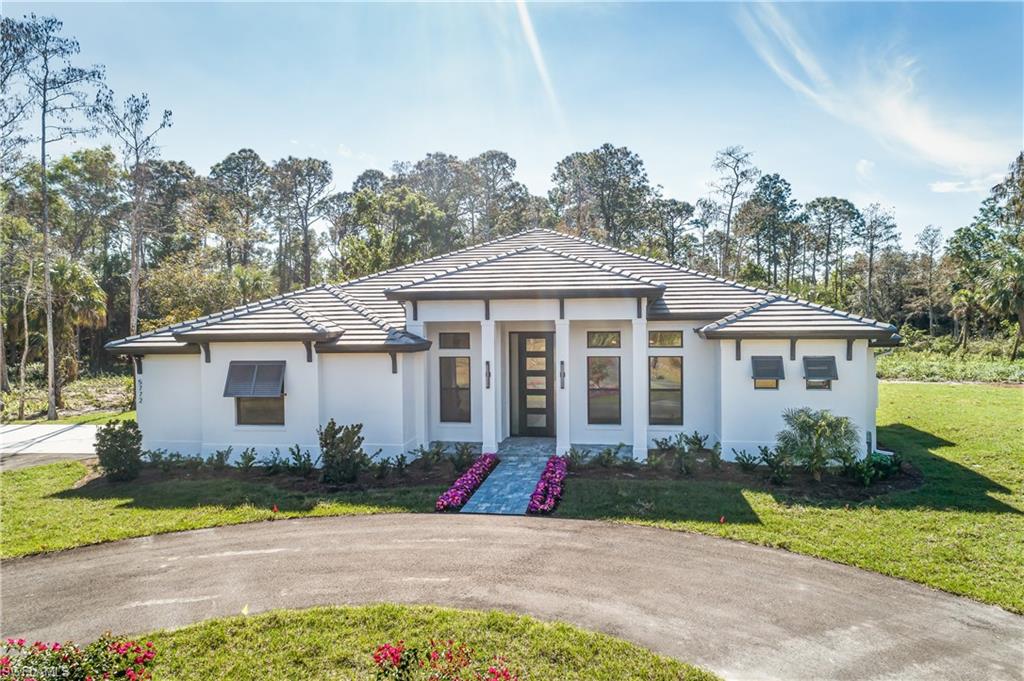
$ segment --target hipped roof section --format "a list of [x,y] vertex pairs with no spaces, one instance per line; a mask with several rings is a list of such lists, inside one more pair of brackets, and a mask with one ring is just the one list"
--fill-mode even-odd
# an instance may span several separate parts
[[697,333],[706,338],[864,338],[876,341],[878,345],[897,344],[900,339],[895,326],[789,296],[773,295],[742,310],[699,328]]
[[106,347],[109,351],[122,354],[197,353],[202,342],[243,342],[302,341],[316,342],[318,352],[400,351],[430,347],[428,342],[401,329],[393,328],[358,302],[332,285],[323,284],[234,308],[224,312],[169,326],[108,343]]
[[474,246],[339,284],[323,284],[108,343],[106,347],[117,354],[199,353],[198,343],[219,337],[234,340],[274,339],[279,332],[290,338],[313,340],[319,352],[392,352],[425,350],[430,342],[405,330],[404,296],[470,297],[475,298],[598,295],[614,296],[633,295],[646,298],[648,320],[716,321],[698,329],[711,337],[728,337],[737,333],[768,333],[767,314],[742,326],[733,324],[756,309],[779,300],[789,301],[802,310],[788,327],[781,318],[773,321],[779,336],[821,337],[821,332],[844,337],[869,337],[875,345],[899,342],[893,327],[668,263],[618,249],[586,239],[544,229],[530,229]]
[[384,291],[389,300],[440,300],[463,299],[608,297],[635,296],[660,297],[666,286],[623,269],[582,257],[564,253],[543,245],[531,245],[512,250],[449,269]]

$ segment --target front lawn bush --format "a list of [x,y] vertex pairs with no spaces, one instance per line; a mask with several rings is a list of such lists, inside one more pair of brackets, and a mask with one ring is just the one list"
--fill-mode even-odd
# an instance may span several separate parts
[[129,679],[140,681],[151,679],[151,668],[156,652],[152,642],[141,643],[107,634],[82,649],[72,644],[34,642],[30,645],[23,639],[8,638],[0,648],[0,677],[14,681],[22,681],[50,679],[66,679],[76,681],[88,681],[94,679]]
[[371,459],[362,448],[365,439],[361,434],[363,424],[355,424],[339,426],[332,417],[326,425],[318,429],[321,451],[321,460],[323,468],[323,481],[332,484],[348,484],[356,481],[360,473],[369,467]]
[[95,451],[99,460],[99,464],[106,476],[112,481],[127,481],[138,477],[142,467],[142,435],[134,419],[105,424],[98,429],[96,437]]
[[828,410],[814,410],[805,407],[785,410],[782,417],[788,427],[777,435],[777,448],[787,458],[806,467],[816,481],[820,481],[822,473],[830,464],[846,466],[855,459],[858,443],[858,433],[856,428],[848,417],[836,416]]

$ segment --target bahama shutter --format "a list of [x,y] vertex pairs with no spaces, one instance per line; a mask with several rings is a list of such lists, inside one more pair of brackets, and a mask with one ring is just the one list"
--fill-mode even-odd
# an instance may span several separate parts
[[780,356],[752,356],[752,377],[756,380],[780,380],[784,379],[784,371],[783,358]]
[[224,397],[280,397],[283,393],[283,385],[285,365],[285,361],[231,361],[229,366],[224,393]]
[[838,379],[836,360],[834,356],[806,356],[803,358],[804,378],[810,381],[829,381]]

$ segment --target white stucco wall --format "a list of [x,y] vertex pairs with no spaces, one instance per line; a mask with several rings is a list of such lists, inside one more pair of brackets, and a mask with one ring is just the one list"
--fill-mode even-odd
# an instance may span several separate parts
[[683,426],[648,425],[649,446],[653,446],[653,439],[675,435],[680,432],[692,433],[696,430],[709,436],[709,444],[720,440],[719,415],[719,350],[717,341],[703,340],[693,330],[703,324],[699,320],[683,321],[648,321],[648,331],[683,331],[683,346],[682,350],[667,348],[647,348],[647,356],[667,356],[678,355],[683,357]]
[[[482,397],[483,375],[481,356],[481,325],[477,322],[452,322],[448,323],[426,323],[427,338],[432,341],[426,364],[428,383],[427,389],[429,405],[429,441],[481,442],[482,438]],[[470,356],[470,422],[441,422],[440,417],[440,356]],[[468,332],[470,336],[470,348],[445,350],[439,349],[439,336],[440,332]]]
[[[263,343],[210,343],[211,361],[207,363],[200,359],[200,388],[199,395],[202,429],[202,454],[232,446],[234,456],[247,447],[254,447],[263,456],[276,447],[286,455],[288,446],[297,444],[315,455],[319,448],[316,430],[319,425],[319,374],[318,363],[323,356],[313,353],[313,362],[307,362],[304,345],[297,342],[267,342]],[[232,360],[282,360],[286,362],[284,383],[285,397],[285,426],[236,425],[234,398],[222,397],[229,364]]]
[[[866,432],[870,432],[875,441],[875,408],[877,404],[877,385],[874,372],[874,356],[865,339],[854,342],[852,361],[846,359],[846,340],[798,340],[795,360],[790,360],[789,340],[747,340],[741,342],[741,360],[735,360],[735,345],[733,340],[720,341],[721,437],[724,458],[731,459],[733,448],[754,453],[759,445],[774,446],[776,434],[785,426],[781,415],[785,409],[803,407],[829,410],[836,414],[849,417],[858,428],[861,451],[866,451]],[[836,357],[838,380],[832,382],[832,390],[807,390],[804,382],[802,358],[806,355],[831,355]],[[751,358],[755,355],[782,356],[786,378],[780,382],[778,390],[755,390],[751,376]]]
[[142,361],[143,374],[136,376],[137,420],[143,435],[143,448],[148,449],[164,449],[190,455],[200,453],[202,438],[200,388],[200,373],[201,355],[195,354],[179,355],[146,355]]
[[363,423],[364,450],[372,456],[379,448],[382,456],[390,457],[407,451],[406,426],[404,414],[405,399],[403,385],[404,357],[398,356],[398,373],[392,373],[391,357],[383,353],[324,353],[319,356],[320,378],[320,422],[325,423],[332,418],[340,425]]
[[[570,326],[569,360],[571,369],[568,373],[568,381],[571,431],[570,440],[573,444],[631,445],[633,432],[632,416],[633,412],[633,394],[631,377],[633,369],[632,350],[632,323],[629,319],[605,321],[571,321]],[[587,360],[588,356],[619,356],[620,362],[621,424],[588,424]],[[619,331],[621,348],[587,348],[587,331]]]

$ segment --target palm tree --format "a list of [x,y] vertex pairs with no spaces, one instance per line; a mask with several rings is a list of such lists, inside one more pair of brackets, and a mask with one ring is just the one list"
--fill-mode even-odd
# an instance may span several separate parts
[[60,256],[55,259],[51,273],[51,280],[53,296],[53,316],[57,355],[60,367],[56,384],[56,399],[58,407],[63,407],[62,386],[78,377],[79,332],[82,327],[99,328],[105,324],[106,302],[105,293],[93,276],[84,266],[64,256]]
[[812,474],[815,481],[820,481],[822,472],[829,463],[834,461],[843,464],[851,462],[856,455],[859,440],[858,431],[848,417],[837,416],[828,410],[814,410],[805,407],[794,409],[788,409],[782,414],[787,428],[777,434],[778,449],[792,460],[804,464]]
[[1010,360],[1016,360],[1024,331],[1024,251],[1004,244],[997,252],[997,257],[993,258],[987,270],[983,284],[986,290],[984,301],[993,314],[1001,316],[1015,316],[1019,324]]
[[977,291],[971,288],[962,288],[951,296],[951,313],[960,328],[960,335],[952,349],[962,346],[961,352],[965,354],[968,350],[968,345],[971,324],[980,306],[981,296]]

